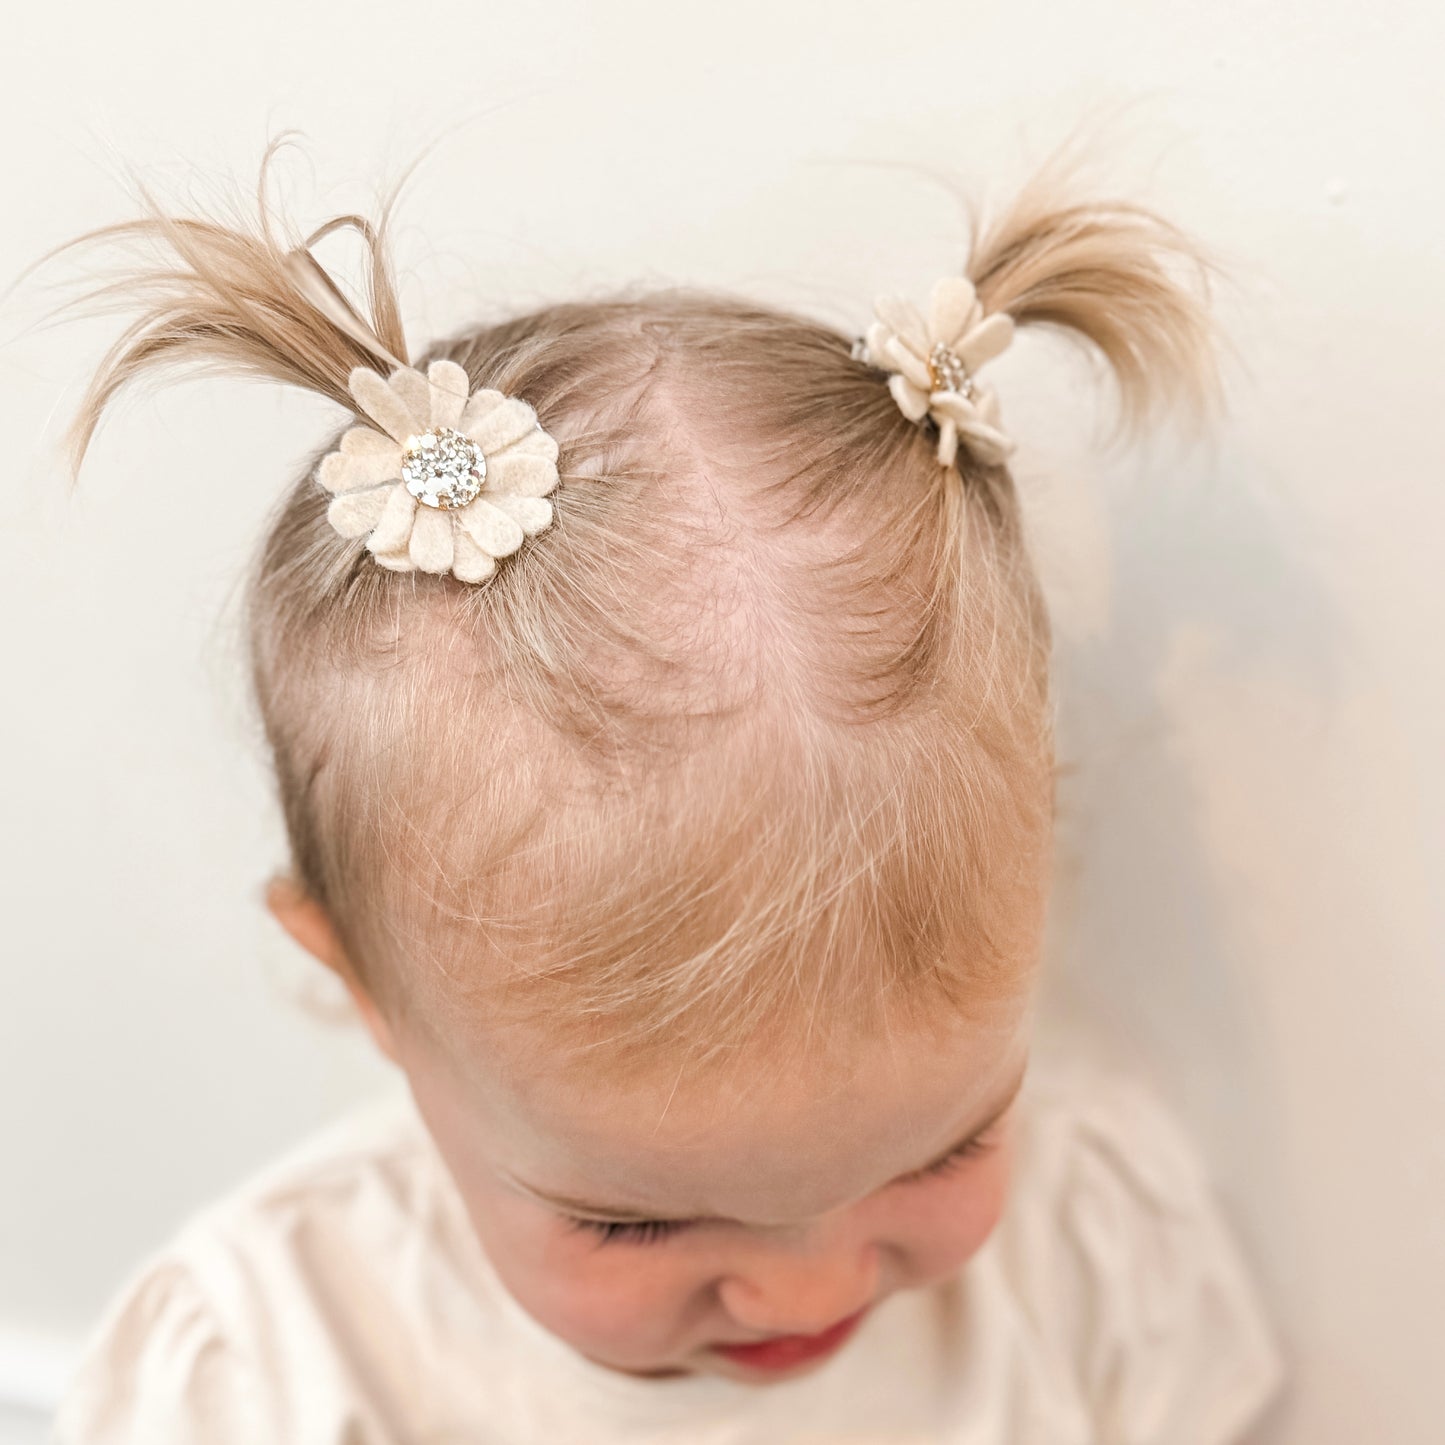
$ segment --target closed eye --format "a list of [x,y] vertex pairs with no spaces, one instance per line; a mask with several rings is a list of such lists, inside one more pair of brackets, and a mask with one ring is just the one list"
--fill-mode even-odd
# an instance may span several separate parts
[[[599,1235],[601,1243],[624,1242],[639,1244],[654,1243],[706,1221],[676,1220],[611,1221],[574,1216],[563,1216],[571,1227]],[[996,1140],[993,1129],[988,1129],[977,1135],[924,1169],[901,1176],[886,1187],[907,1186],[953,1173],[971,1159],[986,1153],[995,1146]]]

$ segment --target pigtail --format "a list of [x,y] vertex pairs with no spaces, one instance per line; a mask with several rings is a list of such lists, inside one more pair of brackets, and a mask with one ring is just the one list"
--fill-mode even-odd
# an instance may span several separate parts
[[[161,254],[130,267],[117,278],[65,304],[64,309],[90,306],[91,311],[140,308],[141,313],[103,356],[64,439],[73,486],[92,437],[113,397],[125,386],[168,365],[196,365],[209,372],[255,376],[311,389],[355,411],[346,381],[353,367],[385,363],[387,371],[408,364],[395,284],[386,250],[386,227],[401,181],[386,200],[378,227],[357,215],[336,216],[303,240],[270,213],[266,192],[268,163],[286,139],[284,132],[267,146],[257,187],[258,226],[238,217],[234,225],[168,215],[141,182],[136,182],[145,217],[92,230],[47,253],[36,264],[85,243],[113,239],[153,244]],[[311,255],[311,247],[333,230],[350,227],[361,235],[366,244],[369,320],[358,311]]]
[[[1197,427],[1213,420],[1221,409],[1222,389],[1218,365],[1219,337],[1209,308],[1210,276],[1217,268],[1198,242],[1146,207],[1126,201],[1076,201],[1068,199],[1069,181],[1057,160],[1040,168],[995,221],[983,225],[973,220],[968,272],[985,312],[1006,312],[1016,324],[1052,326],[1099,349],[1118,384],[1120,431],[1136,437],[1159,415],[1172,410]],[[1200,285],[1193,289],[1176,274],[1180,267],[1196,275]]]

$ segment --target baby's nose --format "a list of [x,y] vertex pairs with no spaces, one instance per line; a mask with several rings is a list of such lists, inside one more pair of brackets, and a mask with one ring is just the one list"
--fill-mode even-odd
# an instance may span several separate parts
[[762,1335],[818,1334],[873,1302],[879,1285],[877,1245],[854,1240],[771,1247],[759,1250],[746,1266],[733,1272],[718,1285],[721,1302],[738,1325]]

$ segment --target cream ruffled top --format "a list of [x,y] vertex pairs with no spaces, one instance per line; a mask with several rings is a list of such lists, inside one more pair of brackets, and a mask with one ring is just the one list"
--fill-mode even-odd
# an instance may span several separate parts
[[596,1365],[538,1324],[510,1297],[488,1264],[439,1156],[405,1095],[347,1118],[194,1219],[127,1287],[102,1323],[55,1423],[58,1445],[533,1445],[1016,1445],[1219,1445],[1239,1441],[1283,1383],[1282,1354],[1195,1148],[1150,1090],[1129,1075],[1044,1066],[1036,1055],[1020,1101],[1016,1163],[1006,1214],[981,1251],[949,1281],[886,1298],[838,1353],[807,1376],[755,1386],[703,1375],[643,1380]]

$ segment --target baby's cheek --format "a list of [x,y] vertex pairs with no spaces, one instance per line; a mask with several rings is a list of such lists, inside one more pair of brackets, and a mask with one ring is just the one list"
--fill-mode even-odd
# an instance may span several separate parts
[[896,1226],[907,1287],[918,1287],[949,1276],[967,1262],[989,1240],[1006,1207],[1012,1170],[1013,1149],[1006,1140],[986,1154],[971,1161],[955,1173],[923,1185],[903,1206]]
[[516,1300],[544,1327],[587,1355],[620,1368],[645,1368],[673,1352],[680,1334],[686,1331],[690,1305],[695,1307],[696,1282],[664,1245],[638,1246],[622,1243],[603,1244],[539,1211],[533,1218],[512,1218],[493,1255],[499,1275]]
[[659,1348],[666,1348],[675,1335],[692,1295],[692,1283],[665,1245],[641,1246],[618,1244],[596,1246],[584,1239],[572,1241],[563,1267],[552,1271],[546,1293],[559,1332],[598,1355],[637,1354],[648,1359]]

